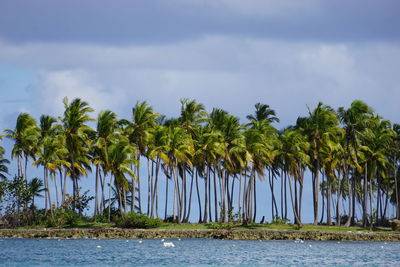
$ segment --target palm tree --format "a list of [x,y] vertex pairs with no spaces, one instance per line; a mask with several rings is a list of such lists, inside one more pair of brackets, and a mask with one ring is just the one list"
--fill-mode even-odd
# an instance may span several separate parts
[[[22,177],[27,184],[27,164],[29,157],[34,158],[35,156],[35,151],[37,141],[38,133],[38,127],[36,123],[36,120],[27,113],[21,113],[17,118],[16,126],[15,126],[14,130],[6,129],[6,137],[13,140],[14,144],[11,156],[13,158],[17,157],[18,163],[18,177]],[[23,156],[25,160],[25,165],[24,172],[22,166]]]
[[400,125],[398,124],[393,124],[393,128],[392,128],[395,134],[391,147],[393,148],[391,152],[392,156],[393,166],[393,170],[394,192],[395,198],[394,196],[396,207],[396,219],[400,219],[400,212],[399,191],[399,187],[397,175],[398,175],[397,169],[398,171],[398,165],[400,149]]
[[340,131],[338,126],[339,120],[332,108],[320,102],[312,112],[309,108],[309,117],[303,118],[298,118],[297,123],[297,128],[308,137],[310,144],[310,156],[312,168],[313,190],[314,221],[314,225],[318,225],[319,203],[319,190],[321,166],[321,153],[323,145]]
[[[92,161],[96,167],[95,190],[95,199],[94,216],[100,213],[100,209],[103,210],[105,203],[104,193],[105,185],[105,181],[106,175],[110,167],[109,161],[108,152],[109,147],[114,140],[116,135],[117,119],[117,115],[113,112],[109,110],[99,112],[97,120],[97,125],[92,148]],[[102,204],[99,209],[99,198],[98,189],[100,182],[101,184],[102,193],[101,202]],[[103,176],[104,180],[101,179],[101,174],[100,169],[103,168]]]
[[129,183],[126,177],[127,173],[132,179],[136,179],[134,172],[129,168],[133,164],[137,165],[137,161],[134,158],[130,157],[136,153],[136,149],[130,145],[128,140],[121,136],[118,141],[110,145],[108,154],[109,158],[110,170],[111,173],[114,178],[114,183],[118,193],[120,202],[120,210],[122,213],[122,207],[127,207],[126,202],[126,192],[129,191]]
[[[65,141],[65,146],[68,152],[66,156],[66,161],[71,165],[67,171],[73,183],[73,208],[75,209],[76,200],[79,196],[79,191],[78,180],[82,175],[86,175],[90,165],[88,157],[89,147],[88,140],[89,142],[88,134],[93,130],[85,124],[92,120],[88,114],[94,110],[89,107],[88,103],[78,98],[74,99],[71,103],[68,103],[68,99],[65,97],[63,101],[65,108],[64,115],[61,119]],[[64,181],[63,203],[66,195],[65,186],[66,181]]]
[[[49,180],[49,173],[54,174],[57,168],[56,163],[58,159],[57,152],[61,147],[56,137],[60,130],[62,126],[53,124],[58,120],[50,116],[42,115],[40,119],[40,135],[38,139],[38,143],[40,148],[37,152],[38,158],[32,165],[39,165],[43,166],[43,177],[45,189],[45,209],[47,212],[48,207],[52,208],[51,197],[50,193]],[[56,203],[58,203],[58,189],[56,183],[56,179],[54,178],[55,183],[56,199]]]
[[169,127],[169,135],[168,149],[169,149],[167,153],[169,162],[169,168],[173,178],[174,182],[174,192],[173,213],[173,217],[176,222],[180,223],[182,219],[182,200],[180,194],[179,183],[178,178],[179,166],[187,164],[187,165],[192,166],[190,159],[193,152],[193,146],[190,138],[181,127]]
[[34,210],[35,204],[35,197],[45,197],[40,193],[47,190],[47,189],[43,187],[43,182],[38,178],[34,178],[28,183],[28,187],[29,193],[32,197],[32,210]]
[[[348,109],[341,107],[338,110],[338,115],[343,126],[345,133],[345,145],[346,159],[345,174],[347,178],[347,182],[349,179],[350,167],[353,166],[353,174],[361,171],[361,167],[358,162],[359,161],[358,157],[360,148],[360,142],[359,138],[360,134],[364,131],[367,126],[367,122],[371,117],[374,111],[368,105],[363,102],[359,100],[355,100]],[[355,211],[355,196],[356,198],[355,189],[355,177],[353,177],[351,185],[350,190],[352,196],[349,199],[349,213],[348,220],[345,224],[347,227],[354,223]]]
[[154,218],[154,211],[158,218],[158,187],[159,175],[162,163],[169,165],[169,159],[167,153],[169,149],[168,145],[169,141],[168,134],[169,130],[166,126],[158,125],[154,130],[150,138],[149,142],[150,146],[148,156],[153,161],[155,161],[155,178],[154,185],[152,185],[151,194],[150,204],[150,216]]
[[0,146],[0,180],[5,180],[7,179],[8,169],[7,164],[11,163],[6,159],[4,157],[4,148]]
[[270,106],[266,104],[257,103],[256,105],[255,103],[255,110],[256,108],[254,115],[248,115],[246,118],[251,121],[260,121],[264,120],[268,122],[268,124],[272,123],[273,122],[278,122],[280,121],[278,117],[276,117],[276,112],[272,109],[270,109]]
[[[301,218],[301,213],[304,171],[309,162],[310,156],[309,158],[308,152],[310,145],[307,141],[307,138],[298,131],[290,128],[287,128],[281,136],[282,145],[280,157],[283,163],[284,171],[288,174],[289,178],[289,183],[290,195],[294,217],[295,218],[294,222],[300,226],[302,225]],[[292,176],[294,179],[294,191],[291,185],[292,184],[291,180]],[[297,196],[297,183],[299,183],[299,193]],[[293,196],[293,190],[296,194]]]
[[[149,137],[150,133],[150,129],[154,128],[155,124],[156,124],[155,119],[160,115],[153,112],[153,108],[145,101],[140,103],[138,102],[132,110],[132,122],[125,121],[128,125],[128,134],[129,140],[131,144],[135,145],[137,149],[137,153],[135,156],[136,161],[139,163],[135,168],[135,173],[137,178],[138,188],[138,202],[139,210],[141,213],[141,205],[140,182],[140,175],[139,168],[141,155],[146,155],[147,144]],[[135,189],[135,181],[132,177],[132,189],[131,210],[134,211]]]

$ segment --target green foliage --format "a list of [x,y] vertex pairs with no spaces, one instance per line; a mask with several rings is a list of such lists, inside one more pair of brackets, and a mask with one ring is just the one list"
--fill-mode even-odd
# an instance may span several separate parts
[[[64,208],[68,210],[74,210],[74,208],[79,212],[77,213],[82,214],[84,211],[89,209],[89,202],[94,199],[94,196],[89,196],[89,189],[82,194],[78,194],[80,195],[75,197],[75,200],[73,196],[71,196],[67,195],[67,197],[64,203]],[[80,191],[81,187],[79,190]]]
[[212,229],[230,229],[234,227],[238,226],[238,224],[232,223],[224,223],[216,222],[212,222],[207,224],[206,223],[207,228]]
[[76,213],[71,210],[66,210],[64,211],[60,210],[56,210],[52,213],[54,214],[49,213],[42,219],[42,223],[40,223],[49,227],[72,227],[77,226],[80,220],[80,216]]
[[97,214],[99,215],[95,216],[94,221],[98,223],[107,223],[108,221],[108,216],[105,214]]
[[159,219],[154,218],[150,218],[144,214],[136,213],[132,213],[132,212],[122,216],[116,221],[116,225],[119,227],[128,228],[136,228],[145,229],[156,228],[160,226],[161,226],[162,221]]

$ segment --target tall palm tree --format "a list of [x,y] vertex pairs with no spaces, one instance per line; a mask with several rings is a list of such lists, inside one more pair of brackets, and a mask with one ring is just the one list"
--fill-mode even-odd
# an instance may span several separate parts
[[299,118],[297,121],[297,128],[308,137],[310,144],[310,155],[312,168],[313,190],[314,221],[314,225],[318,225],[319,203],[319,190],[321,166],[321,153],[324,143],[334,136],[337,135],[340,130],[339,125],[338,127],[339,120],[336,114],[332,108],[320,102],[312,112],[309,108],[309,116],[305,118]]
[[[292,206],[293,213],[295,219],[294,222],[299,225],[302,226],[301,213],[304,171],[309,162],[310,156],[309,158],[308,152],[310,145],[307,141],[307,138],[298,131],[290,128],[287,128],[281,136],[282,145],[280,157],[282,159],[284,171],[288,174],[289,178],[289,183],[290,195]],[[291,180],[292,176],[294,179],[294,185],[295,189],[292,190],[292,184]],[[297,183],[299,183],[299,193],[297,196]],[[293,197],[293,191],[296,193]]]
[[180,194],[179,183],[178,178],[179,170],[179,166],[186,164],[192,166],[190,159],[193,152],[193,145],[190,138],[181,127],[169,127],[169,141],[168,148],[169,168],[172,174],[174,182],[174,192],[173,217],[176,222],[180,223],[182,219],[182,200]]
[[132,122],[125,121],[128,125],[127,129],[128,133],[129,140],[132,144],[136,146],[137,150],[137,154],[135,156],[136,161],[139,163],[135,168],[135,173],[137,178],[136,182],[132,177],[132,189],[131,210],[134,211],[135,195],[135,182],[139,183],[138,184],[138,203],[140,213],[141,211],[141,205],[140,182],[140,173],[139,171],[140,167],[140,156],[146,154],[147,144],[150,134],[150,130],[156,125],[155,119],[160,115],[153,112],[153,108],[145,102],[137,102],[135,106],[132,110]]
[[[38,127],[35,119],[27,113],[21,113],[17,118],[16,125],[14,130],[8,129],[5,130],[7,138],[12,139],[14,143],[13,149],[11,154],[12,158],[17,157],[18,163],[18,177],[22,177],[27,184],[27,166],[29,157],[34,158],[35,156],[35,151],[38,135]],[[23,158],[25,159],[25,167],[23,172],[23,166],[22,166]]]
[[135,173],[131,170],[130,166],[133,164],[137,165],[137,161],[131,156],[136,153],[136,149],[130,145],[128,140],[121,136],[118,141],[110,145],[108,154],[109,156],[110,171],[114,179],[114,183],[118,193],[120,202],[120,210],[122,213],[122,207],[127,207],[126,202],[126,192],[129,191],[129,183],[126,174],[132,177],[132,179],[136,179]]
[[[105,184],[105,177],[110,168],[108,153],[109,147],[116,137],[117,119],[117,114],[109,110],[104,110],[106,111],[102,111],[98,114],[96,131],[94,137],[92,149],[92,161],[96,167],[95,190],[95,201],[94,214],[95,216],[100,213],[100,209],[103,210],[105,202],[104,194]],[[100,183],[101,185],[102,193],[101,202],[102,204],[99,209],[99,197],[98,188]],[[101,180],[101,167],[103,170],[103,176],[104,180]]]
[[395,198],[394,196],[396,207],[396,219],[400,219],[400,207],[399,194],[399,190],[398,177],[397,179],[398,173],[398,165],[400,150],[400,125],[398,124],[393,124],[394,137],[393,140],[391,148],[392,147],[393,148],[391,152],[392,156],[393,168],[393,173],[394,191]]
[[[353,173],[361,172],[361,168],[358,157],[360,148],[360,135],[366,128],[369,120],[373,114],[373,110],[365,103],[359,100],[354,100],[348,110],[341,106],[338,110],[338,115],[343,126],[345,133],[345,149],[346,161],[348,162],[345,167],[345,173],[347,180],[349,179],[350,167],[353,166]],[[355,180],[355,176],[353,175],[350,189],[351,195],[349,198],[349,214],[347,222],[346,221],[345,226],[350,226],[350,224],[354,224],[355,210],[355,199],[356,201],[355,186],[356,182]]]
[[[94,110],[88,105],[88,103],[78,98],[69,103],[66,97],[63,100],[65,108],[64,115],[61,119],[63,126],[63,130],[65,142],[65,146],[68,152],[66,156],[66,161],[71,165],[67,171],[73,183],[73,208],[75,209],[76,200],[79,196],[79,190],[78,181],[81,176],[87,174],[87,169],[89,168],[90,164],[88,156],[89,148],[89,141],[88,134],[93,131],[86,123],[92,120],[88,114]],[[63,198],[64,203],[66,193],[64,185]]]

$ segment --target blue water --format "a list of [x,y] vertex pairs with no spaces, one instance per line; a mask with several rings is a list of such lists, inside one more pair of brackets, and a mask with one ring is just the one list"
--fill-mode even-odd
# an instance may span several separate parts
[[232,265],[245,266],[266,265],[285,266],[289,265],[300,266],[322,265],[353,266],[357,265],[372,266],[400,266],[400,242],[335,242],[307,241],[303,244],[290,241],[243,241],[199,239],[169,239],[164,241],[174,243],[175,247],[171,248],[165,247],[160,239],[140,240],[134,239],[126,240],[104,239],[100,240],[90,239],[49,240],[45,239],[0,239],[0,266],[136,266],[203,266],[207,265],[218,266],[228,266]]

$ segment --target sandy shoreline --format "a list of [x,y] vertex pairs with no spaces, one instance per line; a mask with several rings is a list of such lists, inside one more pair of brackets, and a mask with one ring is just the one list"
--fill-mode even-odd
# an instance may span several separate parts
[[102,228],[85,228],[57,229],[53,228],[49,229],[0,229],[0,238],[102,238],[112,238],[116,239],[135,238],[210,238],[221,239],[244,240],[293,240],[297,239],[310,240],[318,240],[325,241],[329,240],[346,241],[400,241],[400,233],[366,232],[338,232],[316,231],[281,230],[259,229],[234,229],[230,230],[224,229],[153,229],[146,230],[142,229]]

